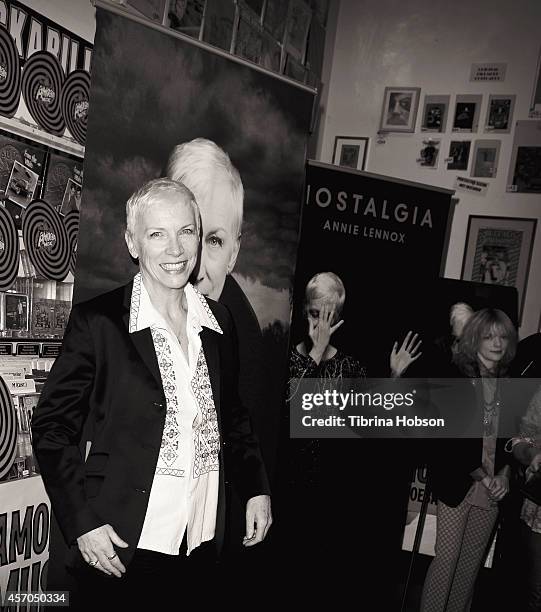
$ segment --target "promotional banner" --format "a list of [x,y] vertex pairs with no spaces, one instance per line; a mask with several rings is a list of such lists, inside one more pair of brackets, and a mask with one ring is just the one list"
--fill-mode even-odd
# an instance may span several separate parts
[[419,311],[418,293],[427,283],[437,279],[444,263],[447,230],[451,212],[451,191],[364,172],[360,172],[310,161],[307,166],[306,186],[302,214],[302,225],[295,280],[292,337],[294,343],[300,342],[306,331],[306,319],[303,306],[307,282],[318,272],[334,272],[342,280],[346,296],[342,314],[345,323],[333,334],[333,339],[344,353],[361,360],[371,377],[387,376],[389,372],[389,356],[394,340],[424,320]]
[[0,115],[9,117],[29,115],[42,131],[62,137],[66,131],[80,144],[84,144],[89,103],[90,68],[92,51],[91,44],[33,10],[15,0],[0,0],[0,54],[2,58],[0,65]]
[[[81,209],[74,301],[79,302],[128,282],[137,271],[124,242],[126,200],[148,180],[165,175],[168,159],[176,146],[199,138],[210,140],[227,153],[240,174],[244,189],[244,206],[239,253],[234,267],[225,265],[221,245],[232,237],[235,212],[225,197],[212,213],[209,207],[201,209],[204,229],[212,223],[207,216],[223,211],[224,221],[209,229],[216,233],[203,238],[219,264],[208,272],[212,287],[200,287],[230,309],[239,337],[241,397],[250,410],[269,472],[273,473],[285,382],[292,279],[294,272],[307,137],[312,108],[313,92],[180,36],[170,31],[146,26],[98,7],[91,90],[92,103],[85,157],[85,179]],[[221,293],[211,290],[223,286]]]
[[[50,503],[46,494],[41,477],[37,476],[0,484],[0,600],[4,599],[6,591],[35,592],[46,590],[49,549]],[[30,609],[22,605],[21,610]]]

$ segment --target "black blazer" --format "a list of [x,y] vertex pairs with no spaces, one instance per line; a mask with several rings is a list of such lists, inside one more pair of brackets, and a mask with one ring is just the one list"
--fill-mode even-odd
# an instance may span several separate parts
[[[428,461],[430,485],[437,498],[450,507],[456,507],[463,501],[474,480],[471,474],[482,466],[482,456],[483,442],[482,438],[465,437],[460,439],[436,439],[431,441]],[[452,399],[463,416],[471,415],[471,419],[482,419],[483,392],[481,379],[464,379],[464,384],[453,388]],[[498,382],[500,386],[501,402],[498,432],[512,431],[511,421],[513,415],[510,409],[512,398],[509,397],[512,390],[507,383],[507,379],[501,377]],[[496,445],[495,474],[510,463],[511,456],[503,449],[508,438],[498,437]],[[456,367],[452,366],[455,379],[463,376]]]
[[[72,546],[73,561],[80,557],[76,545],[76,537],[109,522],[130,548],[116,550],[122,561],[129,564],[140,537],[159,453],[166,412],[166,402],[150,329],[146,329],[130,334],[128,330],[132,282],[111,292],[73,307],[61,349],[42,392],[32,423],[33,444],[46,489],[65,541]],[[235,331],[227,308],[207,299],[210,308],[224,333],[220,334],[204,327],[200,335],[208,367],[219,426],[221,447],[219,496],[215,540],[219,551],[223,540],[225,515],[225,484],[232,478],[243,501],[260,494],[269,494],[269,487],[257,440],[252,431],[249,416],[238,396],[238,362]],[[86,422],[92,432],[92,445],[85,463],[82,434]]]

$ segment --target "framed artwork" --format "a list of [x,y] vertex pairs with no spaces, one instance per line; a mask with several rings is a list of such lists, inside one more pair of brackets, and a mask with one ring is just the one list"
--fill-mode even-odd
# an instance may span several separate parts
[[528,280],[529,271],[537,223],[537,219],[531,218],[497,217],[469,215],[468,225],[461,277],[464,280],[515,287],[518,291],[519,303],[519,314],[521,320]]
[[457,96],[452,130],[456,132],[477,132],[478,127],[480,110],[482,99],[482,95],[474,95],[466,94]]
[[489,99],[485,124],[485,132],[504,133],[509,133],[511,128],[516,95],[512,95],[508,96],[490,95]]
[[420,156],[417,160],[420,166],[433,169],[437,168],[439,152],[441,143],[441,139],[431,139],[423,141],[423,146],[420,151]]
[[541,120],[522,120],[516,122],[514,133],[514,139],[506,191],[520,193],[541,193]]
[[474,145],[473,160],[471,175],[472,177],[493,178],[496,176],[501,140],[477,140]]
[[368,137],[358,137],[336,136],[334,145],[333,156],[333,164],[340,166],[352,168],[358,170],[365,170],[369,139]]
[[312,16],[312,12],[309,6],[302,0],[290,0],[289,9],[287,20],[285,40],[285,51],[298,61],[302,63],[304,59],[308,34]]
[[450,99],[450,95],[444,95],[440,96],[436,95],[426,95],[424,101],[424,106],[422,120],[421,131],[434,132],[445,132],[447,123],[448,110]]
[[471,145],[471,141],[450,141],[449,158],[453,158],[448,161],[447,166],[447,170],[460,170],[462,171],[467,170],[468,166]]
[[409,87],[404,88],[394,87],[386,87],[385,89],[382,113],[380,125],[380,131],[389,132],[414,132],[417,113],[421,89]]

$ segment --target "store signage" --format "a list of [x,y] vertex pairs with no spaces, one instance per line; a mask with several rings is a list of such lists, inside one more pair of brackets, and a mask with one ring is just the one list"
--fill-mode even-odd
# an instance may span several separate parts
[[23,356],[38,356],[39,352],[40,344],[38,343],[18,343],[16,349],[16,354]]
[[488,81],[492,82],[497,81],[504,81],[506,72],[507,64],[505,63],[473,63],[471,67],[470,80],[472,82]]
[[15,379],[25,379],[25,369],[20,367],[0,366],[0,376],[5,377],[3,378],[9,377]]
[[458,177],[457,175],[454,186],[456,190],[471,193],[473,193],[484,196],[487,194],[489,184],[485,182],[465,177]]
[[4,379],[10,390],[12,394],[21,394],[34,393],[36,392],[35,381],[32,379],[23,379],[25,380],[11,379],[7,375]]
[[12,343],[0,343],[0,355],[12,355],[13,353],[13,347]]
[[61,345],[60,343],[43,343],[41,347],[40,356],[42,357],[55,358],[59,355],[60,351]]

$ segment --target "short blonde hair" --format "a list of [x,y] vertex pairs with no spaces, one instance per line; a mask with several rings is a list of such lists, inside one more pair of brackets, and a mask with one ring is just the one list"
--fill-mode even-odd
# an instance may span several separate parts
[[193,210],[198,235],[199,235],[201,222],[199,210],[193,194],[186,186],[179,182],[166,178],[160,178],[149,181],[139,188],[128,200],[126,204],[126,218],[127,232],[133,237],[135,233],[138,220],[142,213],[154,203],[160,199],[160,195],[166,192],[174,192],[188,200]]
[[313,276],[307,284],[305,292],[305,304],[314,299],[318,299],[327,298],[335,303],[336,308],[335,317],[339,316],[344,306],[346,293],[343,283],[339,277],[334,272],[320,272]]
[[241,233],[243,214],[244,188],[238,171],[232,163],[227,153],[211,140],[200,138],[195,139],[178,145],[173,149],[167,164],[167,174],[169,178],[180,181],[193,192],[198,203],[204,209],[205,204],[211,193],[213,180],[220,178],[224,179],[230,187],[234,209],[234,224],[235,238],[239,237]]

